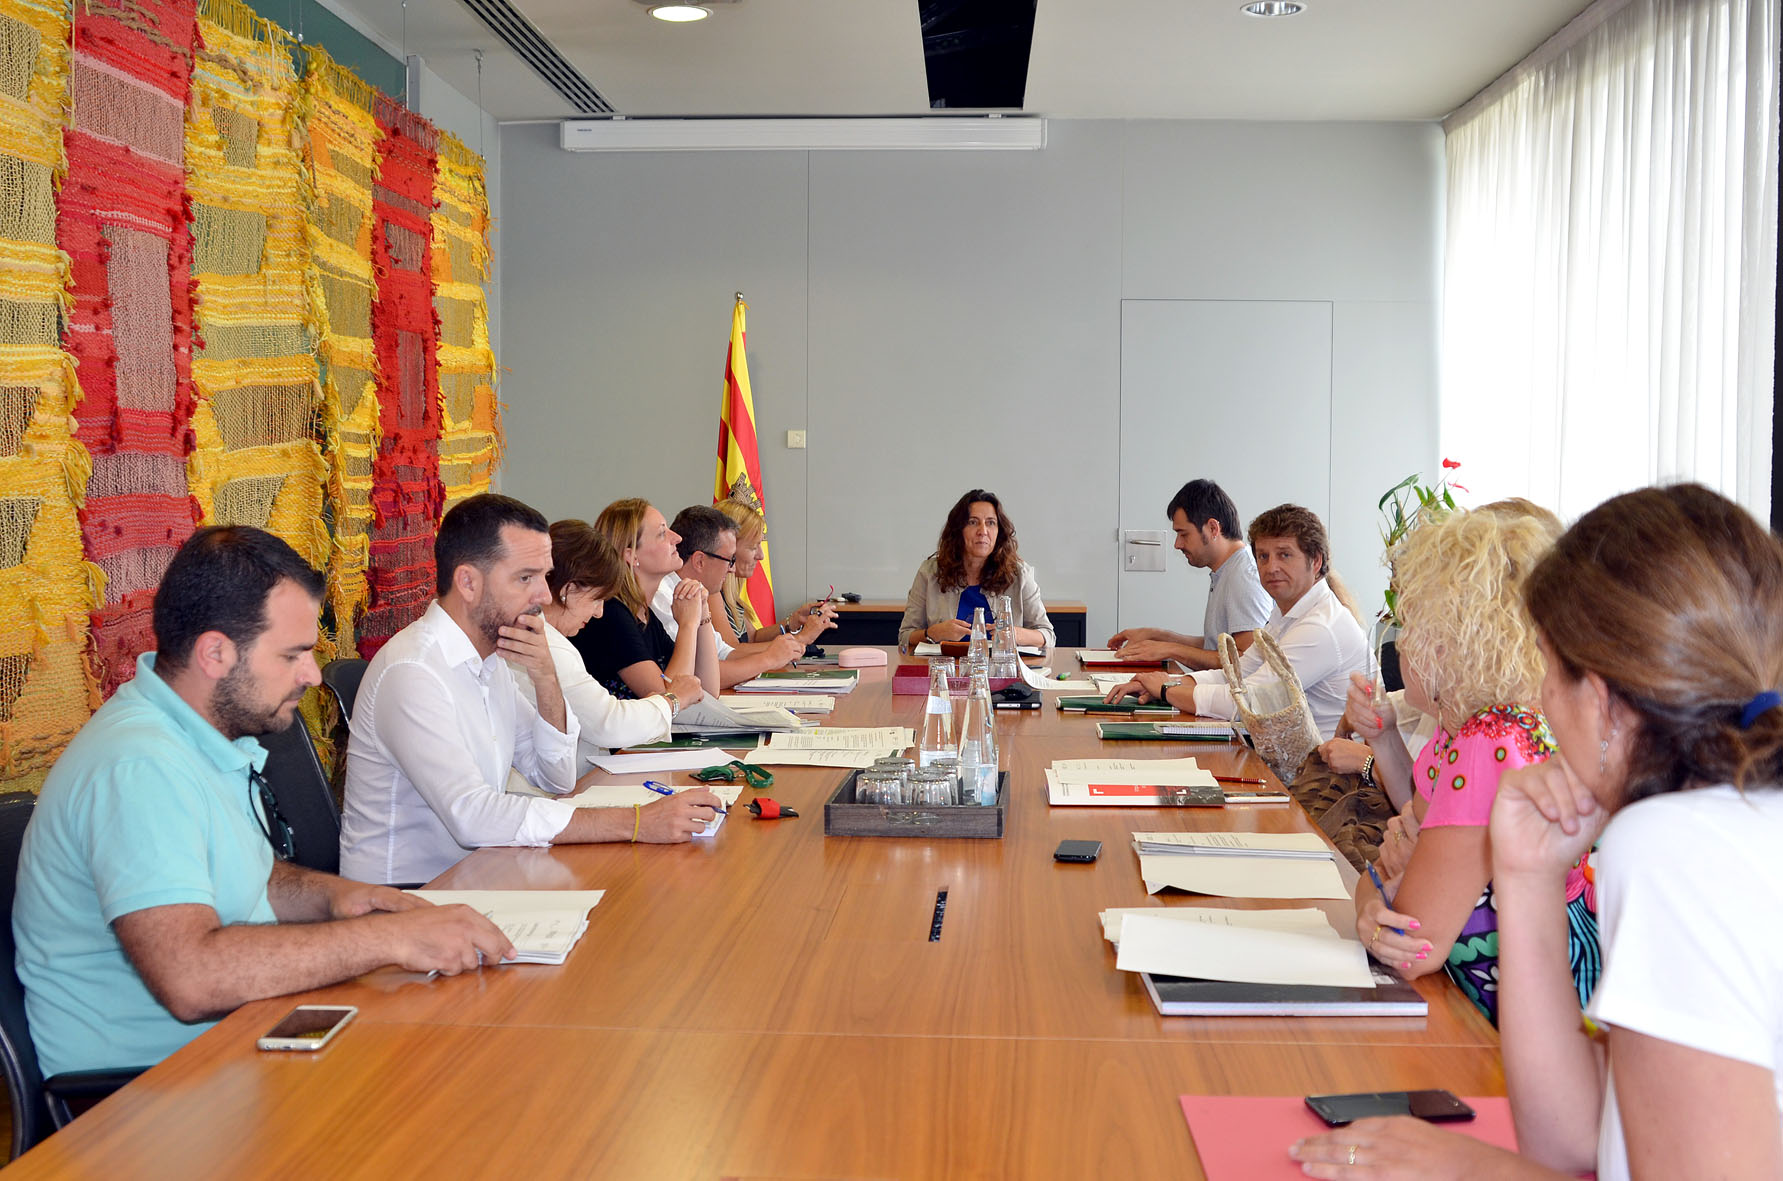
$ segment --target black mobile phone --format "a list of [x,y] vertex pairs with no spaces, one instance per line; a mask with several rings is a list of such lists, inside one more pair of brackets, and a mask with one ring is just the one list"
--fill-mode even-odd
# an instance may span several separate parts
[[1095,840],[1067,840],[1061,841],[1054,854],[1055,860],[1063,862],[1087,863],[1094,862],[1098,857],[1103,843]]
[[1361,1119],[1379,1116],[1408,1115],[1431,1122],[1466,1121],[1475,1118],[1475,1112],[1448,1090],[1428,1090],[1313,1096],[1305,1098],[1305,1104],[1329,1126],[1343,1126]]

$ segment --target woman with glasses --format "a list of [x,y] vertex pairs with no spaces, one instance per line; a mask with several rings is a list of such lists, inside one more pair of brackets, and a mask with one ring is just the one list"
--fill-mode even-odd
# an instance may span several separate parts
[[994,494],[977,488],[963,495],[950,510],[938,540],[936,551],[919,566],[899,629],[899,646],[906,650],[923,641],[956,641],[968,637],[975,608],[984,608],[987,622],[991,620],[990,596],[1010,595],[1017,644],[1051,649],[1057,638],[1045,611],[1032,567],[1020,558],[1014,526]]
[[699,583],[685,580],[676,587],[671,606],[679,628],[673,639],[650,609],[651,601],[664,577],[679,570],[683,562],[677,548],[679,540],[660,511],[643,499],[629,498],[613,502],[602,511],[593,526],[616,550],[622,562],[618,581],[607,589],[611,608],[592,618],[570,641],[582,658],[587,672],[614,696],[624,699],[644,698],[669,691],[675,678],[697,676],[705,694],[719,693],[715,636],[709,625],[706,595]]
[[832,602],[814,600],[800,605],[782,620],[763,623],[756,617],[750,604],[743,600],[742,593],[764,555],[766,542],[764,516],[753,503],[733,496],[718,502],[714,507],[737,525],[737,547],[734,565],[719,590],[712,597],[711,610],[716,621],[721,611],[736,644],[769,642],[781,635],[795,635],[804,646],[815,643],[819,635],[835,625],[836,608]]

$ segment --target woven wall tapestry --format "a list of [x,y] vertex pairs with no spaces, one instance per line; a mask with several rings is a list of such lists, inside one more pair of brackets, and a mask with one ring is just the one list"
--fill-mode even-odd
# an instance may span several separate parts
[[192,221],[196,330],[191,374],[197,395],[192,420],[195,447],[188,463],[190,487],[207,524],[246,524],[266,529],[286,540],[318,570],[327,566],[330,544],[322,507],[326,467],[315,437],[320,401],[309,286],[308,189],[297,141],[298,83],[287,34],[236,0],[199,0],[200,46],[193,74],[185,128],[185,166]]
[[65,132],[67,175],[60,192],[56,238],[71,258],[73,301],[63,341],[76,360],[83,398],[75,408],[78,438],[91,454],[92,468],[81,518],[86,556],[104,572],[104,603],[92,614],[91,647],[107,695],[132,674],[136,655],[153,647],[150,611],[155,587],[173,553],[193,529],[198,512],[187,487],[186,458],[191,448],[191,238],[184,207],[184,120],[196,34],[194,0],[79,0],[74,15],[71,127]]
[[421,614],[434,594],[433,538],[444,500],[438,457],[441,423],[436,323],[431,272],[433,198],[438,142],[434,127],[387,96],[378,95],[374,113],[382,136],[373,193],[372,263],[377,285],[370,318],[376,353],[380,436],[373,466],[372,510],[367,609],[357,628],[359,653],[369,658],[383,642]]
[[329,597],[337,648],[344,657],[355,654],[356,625],[367,596],[373,458],[378,438],[378,400],[375,387],[376,358],[371,333],[372,275],[372,185],[381,134],[372,112],[377,92],[318,48],[310,46],[300,101],[307,117],[303,142],[312,200],[308,229],[311,252],[310,281],[318,328],[317,354],[323,386],[323,417],[328,465],[328,503],[335,547],[328,567]]
[[97,573],[83,561],[77,508],[86,484],[87,452],[71,435],[71,408],[79,395],[72,358],[60,346],[60,320],[68,279],[67,260],[55,246],[55,180],[64,170],[63,119],[68,99],[70,29],[64,0],[0,0],[0,788],[35,791],[53,760],[97,704],[96,686],[85,663],[88,613],[97,605]]
[[489,490],[493,470],[499,461],[501,434],[495,384],[495,360],[489,341],[487,305],[483,287],[489,276],[489,213],[482,158],[468,150],[455,136],[439,132],[438,170],[434,192],[432,271],[435,284],[434,304],[439,324],[438,362],[442,425],[438,462],[447,507],[466,497]]

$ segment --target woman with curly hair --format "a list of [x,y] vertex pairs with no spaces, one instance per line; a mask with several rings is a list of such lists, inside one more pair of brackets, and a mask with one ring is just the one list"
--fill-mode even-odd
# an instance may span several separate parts
[[994,494],[976,488],[963,495],[950,510],[938,540],[936,552],[921,564],[911,587],[899,631],[899,646],[906,650],[921,642],[959,640],[968,636],[974,608],[984,607],[987,621],[991,618],[989,596],[1009,594],[1015,619],[1015,636],[1017,644],[1052,648],[1057,640],[1039,593],[1032,567],[1019,557],[1015,528]]
[[[1783,547],[1775,534],[1737,505],[1699,485],[1677,485],[1621,495],[1584,514],[1527,580],[1526,598],[1547,665],[1541,698],[1560,748],[1558,757],[1506,776],[1491,816],[1492,868],[1502,922],[1502,1050],[1520,1158],[1410,1118],[1365,1120],[1300,1142],[1288,1150],[1308,1176],[1331,1178],[1438,1177],[1559,1178],[1594,1169],[1600,1179],[1782,1177],[1783,944],[1769,935],[1783,890]],[[1598,838],[1596,886],[1602,917],[1604,972],[1583,1015],[1573,988],[1562,883]]]
[[[1377,753],[1383,780],[1409,780],[1420,801],[1422,831],[1401,872],[1385,881],[1385,898],[1368,877],[1359,882],[1356,895],[1357,931],[1372,953],[1409,979],[1443,968],[1490,1020],[1497,1020],[1498,929],[1487,827],[1500,779],[1508,770],[1545,761],[1555,747],[1539,705],[1544,663],[1523,600],[1524,582],[1558,535],[1557,524],[1532,515],[1458,511],[1412,530],[1392,555],[1403,629],[1399,642],[1407,702],[1437,718],[1436,732],[1408,767],[1406,748],[1385,742]],[[1589,909],[1582,870],[1567,885],[1572,914],[1575,978],[1581,1000],[1588,995],[1597,973],[1596,925]]]

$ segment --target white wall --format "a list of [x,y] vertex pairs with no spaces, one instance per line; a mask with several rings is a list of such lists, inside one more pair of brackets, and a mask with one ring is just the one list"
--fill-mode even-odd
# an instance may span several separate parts
[[[1332,529],[1336,564],[1373,604],[1384,581],[1373,518],[1379,493],[1410,471],[1434,469],[1442,143],[1435,125],[1054,121],[1042,153],[562,153],[554,125],[505,127],[501,147],[506,225],[502,253],[508,447],[502,487],[554,516],[592,516],[616,496],[644,495],[668,511],[709,499],[731,296],[743,290],[778,592],[787,602],[835,586],[900,599],[952,501],[969,486],[991,487],[1004,499],[1048,598],[1086,600],[1092,640],[1104,638],[1114,612],[1121,299],[1324,299],[1334,307],[1330,388],[1307,392],[1331,403]],[[1230,463],[1269,464],[1269,433],[1297,430],[1295,422],[1270,422],[1224,444]],[[784,448],[790,427],[809,429],[809,451]],[[1191,435],[1194,407],[1158,427]],[[1186,465],[1179,478],[1220,475]]]

